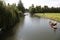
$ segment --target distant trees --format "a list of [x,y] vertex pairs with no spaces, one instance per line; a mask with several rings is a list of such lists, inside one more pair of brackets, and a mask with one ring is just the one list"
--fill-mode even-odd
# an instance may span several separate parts
[[41,7],[42,6],[36,6],[35,9],[36,14],[38,12],[42,12]]
[[19,0],[18,7],[17,5],[18,10],[23,12],[24,14],[25,10],[25,9],[21,0]]
[[[49,8],[49,7],[45,5],[44,7],[39,6],[33,7],[35,6],[31,6],[30,5],[29,10],[31,14],[37,13],[60,13],[60,7],[55,7],[57,8],[53,7]],[[32,13],[32,12],[33,12],[34,13]]]
[[35,9],[33,3],[31,7],[29,7],[29,12],[33,15],[35,13]]

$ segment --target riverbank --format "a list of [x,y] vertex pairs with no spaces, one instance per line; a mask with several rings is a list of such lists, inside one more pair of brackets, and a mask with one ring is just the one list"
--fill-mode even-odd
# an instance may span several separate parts
[[35,13],[34,16],[42,17],[52,19],[57,21],[60,22],[60,13],[43,13],[45,14],[41,13]]

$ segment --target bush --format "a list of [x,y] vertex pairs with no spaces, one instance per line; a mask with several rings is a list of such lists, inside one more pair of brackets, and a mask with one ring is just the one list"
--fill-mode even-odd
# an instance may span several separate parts
[[23,17],[24,15],[22,11],[18,11],[20,17]]
[[1,27],[2,31],[9,30],[13,27],[14,27],[14,25],[20,21],[19,16],[19,12],[18,14],[17,7],[14,5],[8,6],[4,6],[3,2],[1,2],[0,5],[0,29]]

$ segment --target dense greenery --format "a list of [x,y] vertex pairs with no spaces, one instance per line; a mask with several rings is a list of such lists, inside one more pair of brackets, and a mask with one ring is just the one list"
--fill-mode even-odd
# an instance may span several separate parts
[[31,14],[32,16],[35,12],[35,9],[33,3],[31,7],[29,7],[29,11]]
[[17,24],[20,20],[20,17],[23,16],[23,11],[20,10],[20,12],[18,9],[16,5],[17,4],[12,4],[11,6],[8,2],[8,5],[5,5],[5,2],[1,1],[0,2],[0,29],[2,29],[2,31],[10,30],[10,28],[14,27],[16,23]]
[[18,11],[22,11],[24,14],[25,10],[25,9],[21,0],[19,0],[18,6],[16,7],[20,10]]
[[33,14],[36,13],[60,13],[60,7],[53,7],[49,8],[48,6],[43,6],[45,7],[38,6],[34,7],[34,5],[33,5],[29,7],[29,12]]

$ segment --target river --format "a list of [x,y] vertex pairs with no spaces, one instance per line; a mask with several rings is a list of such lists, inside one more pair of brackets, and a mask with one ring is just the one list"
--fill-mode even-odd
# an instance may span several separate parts
[[25,18],[21,19],[19,24],[14,28],[12,33],[10,33],[10,35],[5,39],[8,40],[60,40],[60,23],[57,24],[58,29],[55,31],[53,31],[55,30],[51,28],[49,24],[49,20],[51,19],[47,19],[38,17],[32,17],[28,14],[30,13],[25,13],[26,17],[25,15]]

